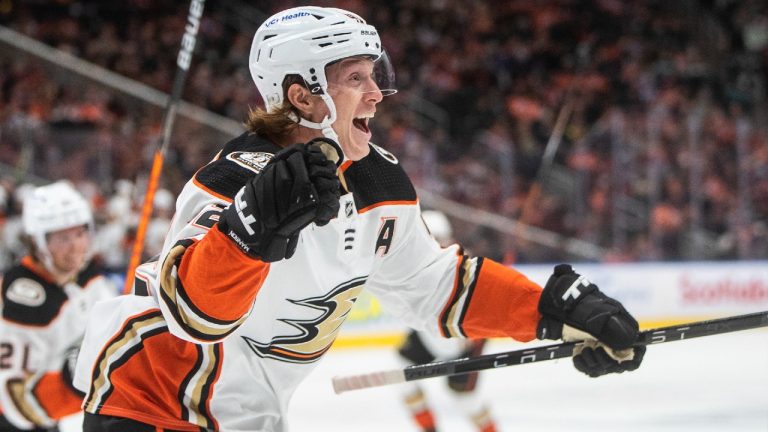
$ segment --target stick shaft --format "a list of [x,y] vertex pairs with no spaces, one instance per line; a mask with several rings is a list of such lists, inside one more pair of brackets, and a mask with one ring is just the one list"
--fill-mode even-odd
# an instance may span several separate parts
[[[572,356],[575,348],[583,342],[579,341],[556,344],[467,358],[410,366],[402,370],[405,382],[435,377],[461,374],[484,370],[563,358]],[[652,329],[641,332],[635,345],[651,345],[764,327],[768,326],[768,311]],[[390,376],[395,376],[394,371],[357,375],[352,381],[356,385],[352,388],[347,388],[341,383],[353,377],[342,377],[333,379],[334,390],[338,393],[351,390],[398,383],[404,380],[386,380]],[[370,378],[374,374],[377,378]]]
[[141,214],[126,275],[123,293],[131,292],[133,283],[134,273],[140,262],[143,252],[146,230],[152,215],[154,198],[159,182],[166,152],[170,142],[171,133],[175,119],[178,106],[191,61],[192,53],[196,44],[197,36],[203,11],[205,0],[191,0],[184,34],[182,38],[180,51],[177,57],[177,68],[171,93],[168,100],[163,120],[162,135],[159,145],[154,155],[152,167],[144,196]]

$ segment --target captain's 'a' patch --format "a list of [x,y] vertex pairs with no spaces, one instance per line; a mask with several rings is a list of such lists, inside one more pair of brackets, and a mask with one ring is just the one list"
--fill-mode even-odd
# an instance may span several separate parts
[[261,152],[251,152],[235,151],[227,155],[226,159],[230,160],[247,169],[257,174],[261,172],[266,165],[272,158],[274,155],[269,153]]
[[382,217],[375,246],[375,254],[382,257],[388,254],[392,243],[395,231],[395,228],[397,217]]

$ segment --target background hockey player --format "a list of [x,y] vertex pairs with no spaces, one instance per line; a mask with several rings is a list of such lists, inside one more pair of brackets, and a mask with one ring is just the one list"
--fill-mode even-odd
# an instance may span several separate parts
[[[410,330],[398,351],[406,366],[467,357],[480,356],[486,339],[443,338],[426,332]],[[491,414],[489,405],[476,391],[479,372],[448,376],[446,380],[447,389],[456,408],[462,412],[478,432],[493,432],[497,430]],[[409,382],[401,385],[404,402],[414,421],[423,432],[433,432],[437,430],[438,421],[430,404],[428,396],[422,387],[415,382]],[[447,247],[454,243],[453,232],[450,222],[444,213],[436,210],[426,210],[422,212],[422,217],[430,233],[442,247]]]
[[85,393],[85,431],[172,430],[279,431],[287,429],[285,415],[292,393],[330,347],[347,315],[364,286],[377,296],[387,310],[408,325],[444,337],[471,338],[510,337],[524,342],[537,338],[568,338],[578,328],[580,337],[597,338],[618,352],[614,361],[608,347],[594,345],[575,357],[577,367],[593,376],[637,368],[642,352],[632,348],[639,328],[630,313],[568,267],[559,265],[544,290],[516,271],[487,259],[465,255],[457,245],[444,250],[432,239],[422,221],[416,191],[395,156],[370,142],[372,120],[384,96],[394,93],[393,74],[376,29],[355,14],[335,8],[301,7],[279,12],[261,25],[254,37],[249,62],[252,75],[266,106],[251,113],[247,132],[224,145],[213,161],[198,171],[179,196],[171,229],[157,264],[145,266],[136,286],[143,295],[124,296],[97,305],[98,324],[89,326],[78,361],[75,385]]
[[25,240],[31,252],[5,274],[2,283],[2,317],[0,325],[0,431],[28,430],[39,431],[57,430],[56,425],[59,419],[79,411],[83,395],[72,386],[72,375],[79,345],[85,330],[88,312],[96,301],[113,297],[117,290],[90,261],[93,218],[89,204],[68,182],[59,182],[33,189],[24,200],[22,222]]

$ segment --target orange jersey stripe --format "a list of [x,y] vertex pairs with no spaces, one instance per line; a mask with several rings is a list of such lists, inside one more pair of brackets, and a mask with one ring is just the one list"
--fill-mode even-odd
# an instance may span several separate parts
[[234,200],[233,199],[224,195],[215,192],[204,185],[197,180],[196,177],[192,177],[193,184],[201,190],[217,198],[230,203]]
[[215,227],[207,233],[204,238],[190,246],[183,255],[178,274],[186,294],[196,308],[208,316],[223,321],[236,321],[248,313],[257,293],[267,276],[270,265],[250,257],[241,251],[235,244]]
[[64,382],[63,375],[59,372],[51,372],[44,375],[37,383],[33,391],[34,396],[50,418],[55,419],[60,419],[66,416],[79,412],[82,401],[82,397],[74,392],[68,384]]
[[542,288],[517,271],[497,263],[489,259],[485,259],[479,273],[472,297],[461,325],[466,335],[471,338],[510,337],[516,340],[526,342],[536,338],[536,328],[541,317],[538,311],[538,304]]
[[27,255],[22,258],[21,263],[31,271],[49,283],[56,284],[55,277],[44,267],[39,263],[32,258],[31,256]]
[[342,173],[344,172],[352,165],[353,161],[349,160],[345,160],[341,165],[339,168],[339,171],[340,169]]
[[395,200],[393,201],[383,201],[366,207],[358,210],[358,214],[364,213],[378,207],[388,205],[416,205],[418,202],[418,200]]
[[282,349],[272,347],[270,351],[282,354],[287,357],[291,358],[304,359],[314,359],[318,358],[330,348],[330,344],[327,348],[322,350],[315,353],[307,354],[303,354]]

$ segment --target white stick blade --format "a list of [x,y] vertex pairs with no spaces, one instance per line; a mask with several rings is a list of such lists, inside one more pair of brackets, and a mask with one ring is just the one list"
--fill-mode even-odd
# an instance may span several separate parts
[[365,374],[337,377],[332,377],[332,383],[335,393],[338,394],[348,391],[400,383],[405,382],[405,375],[403,370],[389,370]]

